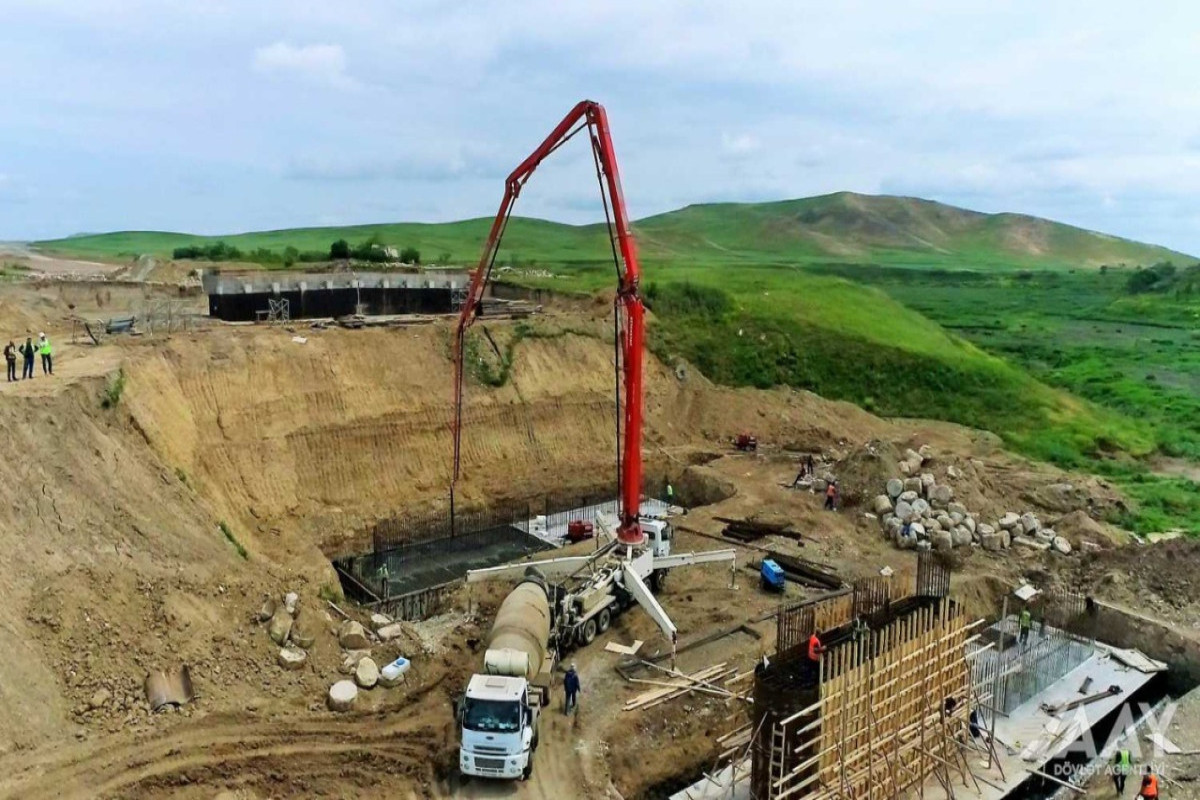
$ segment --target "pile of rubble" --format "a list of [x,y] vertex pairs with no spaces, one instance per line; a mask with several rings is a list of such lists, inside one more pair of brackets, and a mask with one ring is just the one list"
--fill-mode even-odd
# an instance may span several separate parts
[[[999,519],[982,522],[962,504],[954,501],[954,489],[945,483],[939,484],[932,473],[920,471],[933,456],[926,445],[918,451],[908,449],[898,467],[905,477],[893,477],[886,482],[885,493],[876,496],[872,504],[872,512],[880,521],[884,534],[902,549],[930,547],[936,550],[948,550],[959,547],[976,546],[993,551],[1019,546],[1042,551],[1052,549],[1063,554],[1071,553],[1071,546],[1067,539],[1057,535],[1053,529],[1044,527],[1035,514],[1008,512]],[[961,478],[961,473],[953,466],[948,466],[946,476],[950,479]]]
[[[340,671],[354,679],[338,681],[331,687],[327,701],[331,709],[340,711],[349,710],[354,704],[358,689],[391,688],[403,682],[407,665],[406,659],[399,659],[382,669],[371,656],[372,646],[411,637],[402,623],[382,614],[371,614],[370,631],[360,623],[348,618],[331,630],[344,653]],[[301,670],[308,662],[308,651],[313,647],[321,626],[333,623],[328,614],[301,613],[298,594],[288,593],[281,604],[267,596],[259,613],[259,620],[266,623],[269,636],[280,648],[277,658],[278,665],[286,670]],[[400,662],[404,662],[402,668],[396,668]]]

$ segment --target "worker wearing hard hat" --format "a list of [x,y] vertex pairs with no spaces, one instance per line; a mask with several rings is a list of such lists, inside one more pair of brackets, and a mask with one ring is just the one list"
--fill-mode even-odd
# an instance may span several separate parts
[[40,353],[43,371],[44,374],[53,375],[52,354],[52,349],[51,344],[44,332],[39,334],[38,351]]
[[565,694],[564,713],[568,714],[577,709],[577,698],[581,687],[576,665],[573,661],[565,675],[563,684]]

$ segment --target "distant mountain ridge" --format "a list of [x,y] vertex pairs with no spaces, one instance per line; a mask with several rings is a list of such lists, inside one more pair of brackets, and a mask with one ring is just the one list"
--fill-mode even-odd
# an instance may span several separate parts
[[[693,205],[633,222],[643,256],[651,263],[722,263],[795,264],[830,262],[956,268],[1044,268],[1148,265],[1162,260],[1195,261],[1194,257],[1159,246],[1137,242],[1036,217],[1013,213],[987,214],[919,198],[841,192],[808,198],[758,203],[717,203]],[[318,252],[340,237],[356,243],[374,235],[389,245],[418,247],[427,261],[446,253],[460,263],[471,263],[482,244],[491,220],[481,218],[447,223],[393,223],[324,228],[302,228],[218,236],[155,232],[124,232],[78,236],[36,243],[40,249],[78,256],[125,258],[145,252],[167,258],[177,246],[222,240],[248,253],[258,247],[281,252],[287,246]],[[513,218],[506,234],[501,258],[546,264],[584,264],[604,260],[608,251],[606,228],[598,223],[578,226],[526,218]]]

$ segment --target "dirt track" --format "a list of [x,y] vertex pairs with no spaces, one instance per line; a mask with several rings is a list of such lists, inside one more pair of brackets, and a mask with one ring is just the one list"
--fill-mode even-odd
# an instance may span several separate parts
[[[0,667],[0,795],[15,797],[279,797],[514,796],[556,798],[640,793],[664,779],[709,765],[712,738],[729,729],[738,703],[691,698],[634,714],[616,710],[634,692],[616,676],[602,642],[577,655],[585,687],[580,717],[549,716],[532,783],[460,785],[453,777],[454,745],[448,702],[478,658],[464,643],[481,637],[499,595],[484,595],[480,615],[429,621],[430,653],[416,651],[415,637],[379,656],[418,653],[412,682],[404,690],[366,692],[359,713],[338,717],[320,702],[341,661],[319,593],[334,584],[326,556],[361,543],[367,525],[382,517],[427,509],[443,499],[449,462],[449,374],[445,327],[358,331],[219,327],[205,332],[71,347],[62,321],[67,301],[109,314],[141,301],[137,292],[108,299],[94,287],[57,286],[0,292],[0,307],[19,308],[22,323],[46,329],[58,344],[57,376],[0,388],[0,588],[9,600],[0,610],[6,645]],[[685,471],[720,504],[690,513],[685,525],[716,535],[714,517],[768,512],[789,518],[806,536],[803,555],[830,563],[850,577],[875,574],[884,564],[903,571],[909,557],[890,548],[857,508],[829,515],[814,495],[781,488],[794,474],[796,452],[814,451],[834,462],[874,439],[904,447],[923,443],[977,477],[962,491],[982,508],[1029,503],[1062,473],[1010,457],[988,436],[940,423],[882,421],[854,407],[793,391],[737,391],[713,386],[693,372],[682,379],[656,362],[649,365],[647,455],[653,470],[677,478]],[[475,501],[533,496],[547,487],[592,489],[611,480],[611,349],[603,320],[582,323],[574,313],[567,333],[553,316],[538,322],[544,335],[520,343],[510,383],[501,389],[470,386],[462,497]],[[756,617],[778,601],[757,591],[752,573],[740,569],[735,592],[724,569],[701,569],[674,573],[662,598],[685,640]],[[323,629],[305,670],[286,674],[274,664],[276,650],[252,615],[263,595],[295,590]],[[136,691],[147,669],[191,663],[201,697],[181,714],[151,715]],[[1003,578],[1053,565],[976,552],[962,561],[958,585],[983,600]],[[738,635],[687,654],[680,666],[691,669],[724,661],[746,670],[773,642],[770,622],[754,625],[761,639]],[[620,619],[607,637],[662,648],[661,638],[644,615]],[[741,429],[755,431],[765,445],[757,456],[733,455],[725,442]],[[101,407],[101,391],[119,368],[127,386],[116,408]],[[250,555],[242,561],[216,527],[223,519]],[[705,549],[720,544],[683,533],[676,547]],[[1109,489],[1075,477],[1100,503],[1113,502]],[[89,705],[100,689],[113,697],[97,709]]]

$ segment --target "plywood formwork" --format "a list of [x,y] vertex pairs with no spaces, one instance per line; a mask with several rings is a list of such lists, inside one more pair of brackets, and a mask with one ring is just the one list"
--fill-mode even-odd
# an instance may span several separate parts
[[[897,798],[906,793],[922,794],[925,781],[934,775],[949,790],[951,782],[975,780],[962,755],[960,743],[965,742],[972,699],[967,647],[971,628],[960,606],[948,598],[948,570],[922,558],[914,593],[898,598],[895,585],[877,580],[856,586],[853,594],[807,609],[802,620],[788,633],[792,648],[777,655],[777,662],[756,681],[755,707],[761,724],[752,780],[752,794],[761,800],[859,798]],[[814,674],[793,640],[816,630],[828,647]],[[829,628],[818,624],[817,620],[833,622]]]

